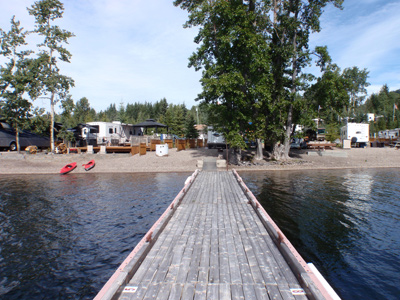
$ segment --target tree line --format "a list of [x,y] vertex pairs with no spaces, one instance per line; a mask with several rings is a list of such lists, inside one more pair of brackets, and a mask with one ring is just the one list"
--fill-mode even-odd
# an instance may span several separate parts
[[207,122],[207,111],[204,107],[194,106],[188,109],[185,104],[176,104],[170,103],[164,98],[154,103],[148,102],[143,102],[127,103],[125,106],[123,102],[117,106],[115,103],[111,104],[103,111],[97,112],[90,105],[89,101],[85,96],[75,103],[69,95],[65,100],[61,100],[61,104],[62,112],[56,116],[56,121],[61,123],[63,129],[58,136],[68,140],[72,139],[72,135],[66,129],[75,127],[79,124],[84,124],[90,122],[97,121],[110,122],[117,121],[128,124],[136,124],[144,121],[148,119],[153,119],[168,126],[168,130],[159,128],[159,133],[167,133],[174,134],[180,137],[194,138],[198,136],[197,132],[193,130],[195,124]]
[[370,133],[374,134],[382,130],[400,128],[400,90],[393,91],[389,91],[389,87],[387,85],[383,85],[379,93],[373,94],[359,107],[357,115],[359,121],[367,121],[365,117],[367,113],[375,113],[375,121],[370,123]]

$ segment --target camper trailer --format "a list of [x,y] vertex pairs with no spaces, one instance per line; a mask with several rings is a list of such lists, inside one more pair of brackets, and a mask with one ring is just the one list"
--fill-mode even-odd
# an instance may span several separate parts
[[226,144],[224,136],[222,134],[215,131],[213,131],[213,127],[209,126],[208,128],[207,137],[207,147],[210,149],[215,149],[213,148],[220,149],[226,148]]
[[349,123],[347,124],[341,128],[341,137],[342,141],[345,140],[351,140],[352,145],[353,144],[357,144],[361,147],[363,147],[367,145],[369,141],[369,124],[359,123]]
[[[97,133],[94,133],[97,140],[97,145],[124,145],[125,143],[129,143],[131,134],[132,136],[134,131],[132,124],[126,124],[116,121],[112,122],[88,122],[87,124],[92,128],[96,128]],[[82,137],[85,138],[89,135],[93,135],[86,126],[82,130]]]
[[400,129],[398,128],[394,128],[396,129],[384,130],[378,132],[378,137],[381,138],[385,139],[398,140],[400,136]]

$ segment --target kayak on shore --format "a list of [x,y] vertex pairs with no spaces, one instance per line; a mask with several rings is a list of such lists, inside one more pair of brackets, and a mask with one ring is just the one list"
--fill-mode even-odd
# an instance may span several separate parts
[[88,171],[95,167],[95,160],[92,160],[87,163],[82,165],[84,167],[85,171]]
[[76,168],[77,164],[78,163],[74,162],[69,164],[68,164],[63,167],[60,171],[60,174],[63,175],[64,175],[72,171]]

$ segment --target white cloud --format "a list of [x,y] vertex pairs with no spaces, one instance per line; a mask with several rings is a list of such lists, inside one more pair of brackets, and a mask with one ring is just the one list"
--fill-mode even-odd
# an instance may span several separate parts
[[[173,6],[172,1],[158,0],[147,1],[141,0],[89,0],[85,1],[69,0],[64,2],[65,11],[62,19],[58,21],[60,27],[73,32],[76,36],[72,38],[66,47],[73,55],[70,64],[60,64],[63,74],[72,77],[75,81],[75,87],[70,90],[75,101],[87,96],[91,105],[97,110],[103,110],[112,103],[143,101],[157,101],[166,96],[168,102],[179,103],[186,103],[189,107],[195,104],[194,99],[201,90],[199,80],[201,74],[187,68],[188,58],[194,50],[196,46],[193,41],[195,30],[183,29],[182,25],[187,19],[186,12]],[[0,28],[8,29],[9,21],[3,23],[3,17],[9,15],[8,21],[14,13],[21,15],[21,23],[30,25],[25,27],[33,28],[34,18],[28,15],[26,8],[34,3],[34,0],[9,0],[0,13]]]

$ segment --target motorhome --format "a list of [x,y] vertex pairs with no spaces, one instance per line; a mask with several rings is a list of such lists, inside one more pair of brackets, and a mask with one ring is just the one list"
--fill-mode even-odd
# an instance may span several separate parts
[[361,147],[365,146],[368,144],[369,140],[369,124],[359,123],[349,123],[347,124],[341,128],[341,140],[351,140],[352,145],[353,144],[357,144]]
[[[134,134],[134,129],[132,124],[125,124],[118,121],[112,122],[88,122],[87,124],[88,126],[82,128],[82,137],[90,139],[94,136],[96,139],[98,145],[122,145],[130,142],[130,136]],[[95,133],[92,133],[92,129],[91,131],[90,128],[95,128]]]
[[[40,136],[29,131],[21,130],[19,133],[19,142],[21,149],[25,149],[26,146],[34,145],[41,149],[50,148],[50,140],[48,137]],[[16,131],[7,123],[0,120],[0,149],[7,149],[11,151],[16,151],[17,149],[16,135]]]

